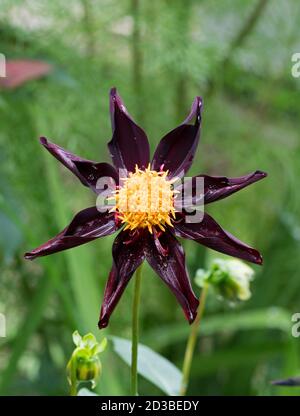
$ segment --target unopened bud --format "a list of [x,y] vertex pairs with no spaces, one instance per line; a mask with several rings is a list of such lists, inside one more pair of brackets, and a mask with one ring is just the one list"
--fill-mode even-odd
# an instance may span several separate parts
[[93,389],[96,385],[97,381],[101,375],[102,369],[101,361],[98,356],[105,349],[107,342],[106,337],[99,344],[93,334],[88,334],[83,337],[79,335],[78,331],[73,332],[73,340],[76,346],[75,350],[74,350],[67,366],[67,372],[69,383],[73,385],[83,381],[90,381]]
[[195,283],[202,287],[206,284],[213,286],[217,293],[229,301],[236,301],[238,300],[243,301],[248,300],[251,296],[250,287],[250,283],[253,279],[254,274],[254,270],[240,260],[234,259],[227,260],[219,259],[215,259],[208,270],[199,269],[196,274]]

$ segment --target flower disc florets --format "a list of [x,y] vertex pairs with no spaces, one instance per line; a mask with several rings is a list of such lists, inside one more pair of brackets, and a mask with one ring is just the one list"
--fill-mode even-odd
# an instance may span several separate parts
[[170,180],[167,179],[168,171],[159,171],[151,170],[150,165],[144,170],[139,169],[136,165],[134,173],[130,172],[128,177],[124,178],[122,184],[115,192],[115,205],[113,209],[117,212],[117,217],[121,222],[126,224],[124,230],[128,229],[133,230],[139,228],[148,228],[149,232],[153,233],[153,227],[158,227],[165,232],[165,224],[172,226],[171,218],[175,218],[174,198],[176,191],[173,190],[174,179]]

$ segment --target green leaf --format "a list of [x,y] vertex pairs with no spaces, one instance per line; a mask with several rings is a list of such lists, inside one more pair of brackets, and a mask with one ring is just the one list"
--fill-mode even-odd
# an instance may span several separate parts
[[228,370],[243,368],[250,365],[253,369],[260,361],[263,362],[273,357],[281,357],[285,352],[288,345],[287,341],[275,342],[267,342],[249,345],[239,345],[236,347],[232,347],[216,351],[211,354],[204,355],[202,354],[197,354],[193,362],[192,373],[192,377],[205,377],[219,372],[225,369]]
[[[201,324],[201,335],[211,335],[222,332],[235,332],[241,330],[255,330],[260,329],[264,330],[271,329],[277,329],[286,333],[289,333],[290,329],[290,314],[283,308],[273,307],[269,308],[245,311],[238,311],[206,317],[205,316]],[[146,335],[146,342],[151,345],[155,345],[156,348],[162,348],[177,342],[182,342],[188,335],[190,331],[190,327],[184,323],[182,324],[170,325],[149,331]]]
[[[178,368],[165,358],[155,352],[145,345],[139,344],[138,349],[138,373],[159,388],[169,396],[178,395],[180,387],[182,376],[181,372]],[[123,360],[126,364],[131,365],[131,341],[121,338],[113,336],[108,337],[113,341],[114,350]]]

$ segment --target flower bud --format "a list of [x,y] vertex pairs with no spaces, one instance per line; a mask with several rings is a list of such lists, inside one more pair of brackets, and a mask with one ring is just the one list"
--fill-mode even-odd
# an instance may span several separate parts
[[88,334],[83,337],[79,335],[78,331],[73,332],[73,340],[76,346],[75,350],[74,350],[67,366],[67,372],[69,383],[73,385],[83,381],[88,381],[92,382],[92,389],[96,386],[97,381],[101,375],[102,367],[98,354],[105,350],[107,342],[106,337],[99,344],[93,334]]
[[225,260],[221,259],[215,259],[208,270],[199,269],[196,274],[195,283],[202,287],[206,284],[213,286],[217,293],[229,301],[242,301],[247,300],[251,297],[250,286],[250,281],[253,281],[254,270],[241,261],[236,259]]

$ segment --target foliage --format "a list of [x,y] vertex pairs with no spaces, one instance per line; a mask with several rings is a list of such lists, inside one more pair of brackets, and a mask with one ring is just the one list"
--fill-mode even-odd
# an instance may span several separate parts
[[[156,386],[166,394],[172,396],[179,395],[179,391],[182,377],[180,370],[169,361],[148,347],[142,344],[138,344],[138,372],[144,377]],[[127,365],[131,366],[131,342],[132,341],[115,336],[111,337],[112,343],[113,341],[114,350],[122,359]]]
[[[257,267],[250,300],[234,309],[209,299],[192,370],[190,394],[284,394],[292,391],[271,386],[269,381],[299,375],[299,341],[292,339],[290,316],[298,311],[300,284],[298,178],[300,174],[299,149],[300,81],[291,77],[291,55],[299,50],[299,7],[297,0],[268,0],[251,28],[248,23],[258,1],[176,0],[129,1],[85,0],[40,2],[36,0],[2,0],[0,7],[0,52],[11,58],[33,58],[46,61],[56,68],[46,79],[32,81],[13,91],[0,91],[0,227],[0,266],[1,280],[0,311],[7,317],[7,337],[0,339],[0,394],[66,394],[65,366],[72,348],[71,335],[76,327],[82,333],[93,332],[99,338],[111,333],[127,339],[130,335],[132,284],[112,318],[109,329],[99,334],[96,325],[105,283],[111,263],[111,237],[31,263],[23,261],[22,254],[64,228],[75,212],[95,202],[91,193],[77,186],[76,180],[47,155],[37,141],[42,134],[69,150],[95,160],[109,159],[106,144],[110,137],[107,100],[109,88],[116,85],[131,112],[150,134],[152,150],[160,137],[185,115],[194,96],[200,94],[204,99],[202,146],[191,173],[240,175],[259,169],[269,172],[268,179],[208,209],[229,231],[258,248],[264,255],[264,267]],[[149,268],[145,268],[142,286],[141,341],[180,367],[189,328],[176,302]],[[128,370],[109,347],[101,359],[104,369],[98,394],[128,394]],[[216,254],[185,241],[190,274],[194,276],[197,269],[206,267]],[[140,380],[140,394],[162,393],[145,380]]]

